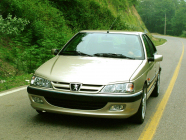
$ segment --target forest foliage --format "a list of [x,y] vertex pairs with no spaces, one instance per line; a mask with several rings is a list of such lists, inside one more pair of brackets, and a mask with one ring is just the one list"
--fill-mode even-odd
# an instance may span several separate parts
[[[32,73],[43,63],[47,60],[53,57],[51,54],[51,48],[62,48],[67,41],[76,33],[81,30],[108,30],[112,24],[115,19],[117,18],[116,22],[111,29],[116,30],[129,30],[144,31],[146,28],[136,10],[134,6],[137,2],[137,0],[69,0],[0,0],[0,79],[3,78],[18,75],[22,72],[23,73]],[[7,63],[11,64],[11,66],[7,67]]]
[[165,26],[165,16],[166,18],[166,34],[171,35],[179,36],[183,36],[186,37],[186,1],[184,0],[139,0],[139,2],[137,8],[138,12],[149,31],[152,32],[157,33],[164,34]]

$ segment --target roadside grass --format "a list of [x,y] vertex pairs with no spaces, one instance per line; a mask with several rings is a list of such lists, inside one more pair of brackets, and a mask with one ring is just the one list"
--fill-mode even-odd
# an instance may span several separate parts
[[147,34],[154,44],[155,46],[159,46],[165,43],[166,41],[167,43],[167,40],[162,38],[157,38],[152,35],[159,35],[161,34],[153,33],[147,33]]
[[0,83],[0,92],[6,90],[16,87],[22,86],[25,85],[29,85],[29,83],[25,80],[30,80],[32,76],[32,74],[24,74],[22,75],[9,77],[5,78],[1,78]]
[[155,38],[158,40],[153,40],[152,38],[152,40],[155,46],[158,46],[163,44],[168,41],[165,39],[159,38]]
[[[10,52],[11,52],[11,48],[8,44],[9,41],[10,43],[10,39],[9,38],[3,39],[0,35],[0,92],[6,90],[16,87],[23,86],[23,85],[27,85],[30,84],[26,81],[24,80],[30,80],[32,76],[32,74],[28,74],[22,70],[19,70],[16,64],[11,61],[11,57],[12,59],[13,57]],[[14,59],[16,59],[15,57]]]

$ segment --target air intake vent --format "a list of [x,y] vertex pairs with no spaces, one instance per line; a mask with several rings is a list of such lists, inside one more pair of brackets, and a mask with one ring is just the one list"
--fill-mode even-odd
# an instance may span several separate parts
[[56,98],[46,97],[45,98],[49,104],[50,103],[52,105],[65,108],[74,109],[89,110],[97,110],[102,108],[108,103],[106,102],[95,102],[85,101],[69,100],[60,99]]

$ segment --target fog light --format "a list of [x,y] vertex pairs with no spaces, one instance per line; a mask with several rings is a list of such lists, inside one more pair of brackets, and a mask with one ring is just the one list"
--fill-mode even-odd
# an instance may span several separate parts
[[43,104],[44,102],[41,98],[34,96],[32,96],[33,101],[37,103]]
[[125,109],[126,105],[113,105],[110,107],[110,111],[123,111]]

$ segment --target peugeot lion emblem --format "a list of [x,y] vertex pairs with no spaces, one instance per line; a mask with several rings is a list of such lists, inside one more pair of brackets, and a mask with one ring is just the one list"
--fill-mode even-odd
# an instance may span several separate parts
[[81,84],[77,83],[71,83],[70,85],[71,91],[79,91]]

